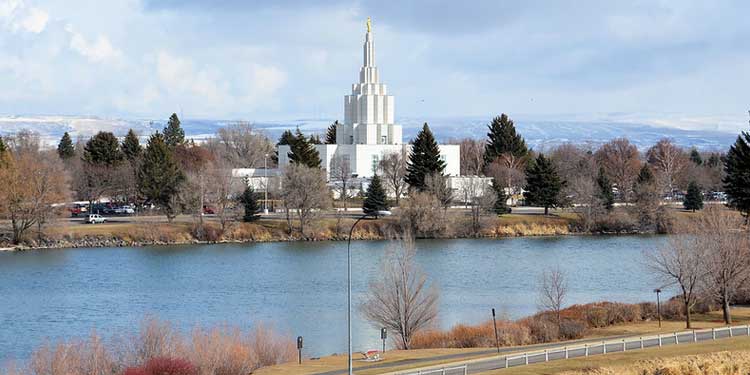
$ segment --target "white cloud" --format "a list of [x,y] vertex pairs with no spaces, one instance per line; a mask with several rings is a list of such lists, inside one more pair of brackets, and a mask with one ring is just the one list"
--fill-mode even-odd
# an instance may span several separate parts
[[115,48],[107,37],[103,35],[99,35],[95,41],[89,41],[80,33],[75,31],[72,25],[68,24],[64,29],[71,35],[70,48],[85,57],[92,62],[100,62],[118,58],[122,55],[121,51]]
[[21,31],[38,34],[45,30],[47,24],[49,19],[49,13],[40,8],[29,6],[22,0],[0,0],[0,23],[7,29],[14,33]]

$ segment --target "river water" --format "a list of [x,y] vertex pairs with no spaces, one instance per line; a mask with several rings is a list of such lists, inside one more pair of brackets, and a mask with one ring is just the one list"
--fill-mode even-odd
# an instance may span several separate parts
[[[276,243],[127,248],[75,249],[0,253],[0,362],[10,359],[26,360],[34,348],[47,340],[85,336],[94,329],[105,336],[134,333],[145,316],[151,315],[168,320],[185,331],[196,326],[213,326],[227,323],[247,327],[258,322],[268,323],[290,336],[304,335],[307,355],[325,355],[346,350],[346,242],[295,242]],[[643,252],[658,248],[667,238],[656,236],[566,236],[536,238],[432,240],[417,240],[417,263],[441,292],[439,323],[444,329],[458,322],[478,323],[491,318],[490,308],[515,319],[537,310],[538,280],[543,269],[558,266],[567,273],[570,287],[569,303],[583,303],[604,300],[631,302],[650,300],[655,283],[643,262]],[[368,242],[353,242],[353,279],[355,304],[366,296],[368,282],[378,274],[380,261],[389,243],[384,241]],[[379,329],[365,322],[356,310],[353,328],[355,350],[379,347]]]

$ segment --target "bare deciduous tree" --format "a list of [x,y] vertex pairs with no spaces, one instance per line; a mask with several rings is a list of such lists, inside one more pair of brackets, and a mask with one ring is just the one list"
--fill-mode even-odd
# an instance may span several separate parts
[[329,174],[331,183],[333,184],[333,187],[338,194],[339,199],[343,202],[344,207],[344,211],[348,211],[347,203],[351,195],[352,185],[352,170],[350,160],[342,155],[337,155],[332,159]]
[[233,176],[231,165],[225,160],[219,159],[210,165],[207,175],[207,196],[208,200],[215,209],[215,213],[220,222],[222,234],[226,231],[228,225],[233,219],[231,215],[233,209],[237,202],[236,198],[241,189],[241,181]]
[[565,273],[558,267],[544,270],[540,277],[539,286],[539,306],[542,310],[554,312],[558,328],[561,324],[561,311],[565,303],[568,291],[568,285]]
[[460,190],[464,200],[471,208],[470,212],[472,229],[473,235],[479,235],[482,228],[482,216],[487,213],[490,213],[495,203],[496,198],[496,194],[492,186],[480,178],[464,179],[464,182],[461,186]]
[[263,167],[265,154],[273,154],[274,150],[273,144],[263,133],[256,131],[251,123],[241,121],[224,127],[219,129],[215,138],[211,139],[206,143],[208,147],[227,161],[233,168],[254,168]]
[[399,205],[400,199],[406,190],[407,186],[405,179],[407,171],[407,162],[408,156],[403,150],[400,152],[394,152],[385,154],[379,163],[380,170],[387,189],[392,193],[395,198],[395,204]]
[[703,258],[703,242],[699,237],[689,233],[671,236],[667,244],[654,252],[646,252],[644,255],[647,260],[649,267],[664,284],[675,284],[679,287],[686,318],[686,328],[691,329],[691,311],[696,302],[701,282],[705,273],[705,264]]
[[282,186],[281,197],[284,201],[289,229],[290,233],[293,227],[292,224],[292,218],[293,212],[297,216],[299,224],[298,228],[301,234],[305,235],[305,229],[318,211],[329,206],[330,200],[329,191],[325,179],[324,172],[317,168],[312,168],[301,165],[290,165],[285,168],[282,180]]
[[68,188],[67,177],[62,163],[54,152],[50,151],[43,152],[30,148],[18,148],[17,151],[9,151],[1,154],[0,170],[0,215],[11,222],[13,243],[18,244],[23,240],[27,231],[36,224],[41,232],[41,227],[55,210],[53,204],[65,202],[68,196]]
[[657,176],[661,186],[661,191],[666,191],[669,196],[672,197],[676,182],[679,176],[688,163],[689,160],[687,154],[680,148],[673,144],[670,140],[665,138],[658,141],[657,144],[650,148],[646,154],[648,162],[654,169],[657,173]]
[[406,231],[415,235],[421,236],[432,237],[437,236],[445,227],[445,222],[442,207],[439,200],[435,196],[428,192],[412,192],[407,200],[401,202],[399,218],[401,226]]
[[379,327],[384,327],[396,334],[396,342],[399,349],[409,349],[411,340],[417,332],[430,326],[437,319],[439,294],[437,288],[433,285],[428,284],[426,275],[417,266],[414,259],[416,252],[412,236],[407,236],[400,242],[391,246],[386,254],[382,264],[382,270],[379,277],[370,283],[368,299],[361,305],[361,310],[367,319]]
[[601,147],[595,154],[597,160],[607,173],[609,178],[613,181],[620,193],[620,198],[627,201],[630,196],[630,191],[640,168],[639,154],[638,149],[625,138],[617,138],[601,146]]
[[745,286],[750,276],[750,243],[747,232],[742,228],[742,219],[718,207],[710,206],[703,210],[696,222],[689,225],[691,234],[695,236],[697,241],[701,243],[703,264],[706,268],[704,272],[705,290],[711,294],[722,305],[723,315],[726,324],[731,324],[730,304],[739,289]]
[[519,193],[521,188],[526,184],[525,166],[527,161],[526,157],[517,157],[511,154],[504,154],[499,157],[486,168],[486,172],[487,176],[492,178],[499,183],[509,192],[511,200],[515,203],[514,195]]
[[485,141],[471,138],[465,138],[458,140],[452,140],[448,141],[448,144],[458,144],[460,147],[460,174],[463,176],[477,176],[481,175],[484,164]]

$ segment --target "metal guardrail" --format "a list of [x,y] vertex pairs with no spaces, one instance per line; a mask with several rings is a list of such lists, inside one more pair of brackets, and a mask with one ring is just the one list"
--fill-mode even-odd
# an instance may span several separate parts
[[468,375],[467,365],[461,365],[463,366],[449,367],[439,368],[435,369],[423,370],[418,370],[417,372],[405,373],[401,375]]
[[511,355],[471,360],[461,365],[451,364],[446,367],[433,366],[420,370],[415,370],[397,373],[401,375],[463,375],[501,369],[572,358],[586,357],[594,355],[601,355],[618,352],[622,352],[669,345],[675,345],[728,338],[736,336],[750,336],[750,325],[743,325],[699,330],[681,331],[669,333],[629,338],[618,340],[603,340],[599,342],[557,347],[552,349],[539,350],[517,353]]
[[504,365],[498,368],[506,368],[561,359],[565,359],[618,352],[622,352],[653,347],[661,347],[665,345],[674,345],[727,338],[739,335],[750,336],[750,325],[675,332],[668,334],[658,334],[654,336],[639,337],[638,339],[625,339],[617,341],[602,341],[602,343],[567,346],[550,350],[542,350],[522,353],[512,356],[504,356]]

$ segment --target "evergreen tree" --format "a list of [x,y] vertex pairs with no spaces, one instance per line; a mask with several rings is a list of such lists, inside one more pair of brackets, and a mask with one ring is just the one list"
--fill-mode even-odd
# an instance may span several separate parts
[[485,149],[484,158],[484,163],[485,167],[492,163],[500,156],[504,154],[510,154],[517,158],[522,158],[528,156],[528,150],[525,141],[521,135],[517,133],[513,121],[505,114],[501,114],[501,116],[495,117],[489,125],[488,139]]
[[75,150],[74,145],[70,136],[68,132],[65,132],[62,137],[58,145],[57,150],[59,157],[63,160],[67,160],[75,156]]
[[325,143],[328,144],[336,144],[337,128],[339,124],[338,120],[337,120],[329,126],[326,132],[326,136]]
[[642,230],[651,230],[655,229],[659,209],[660,193],[653,173],[648,164],[644,164],[640,170],[633,189],[634,207],[637,213],[639,222]]
[[243,222],[250,222],[258,220],[260,218],[259,211],[259,206],[255,194],[254,189],[248,185],[244,190],[239,200],[242,205],[243,205],[244,209]]
[[379,211],[386,211],[390,209],[387,202],[387,198],[385,190],[383,186],[380,178],[376,173],[371,180],[366,193],[366,197],[363,203],[363,212],[366,214],[373,214]]
[[277,145],[292,145],[296,140],[296,138],[294,134],[289,130],[285,130],[280,137],[278,143],[277,141]]
[[598,188],[598,196],[603,205],[607,211],[612,211],[614,204],[614,199],[613,186],[606,173],[603,167],[600,167],[596,181]]
[[560,206],[560,192],[566,181],[562,181],[552,160],[545,157],[541,152],[537,157],[534,162],[529,165],[526,172],[527,184],[525,189],[524,196],[527,205],[536,205],[544,207],[547,216],[549,208],[554,208]]
[[0,136],[0,155],[5,153],[7,151],[7,147],[3,138],[3,137]]
[[717,167],[723,163],[722,158],[718,153],[711,153],[708,160],[706,164],[711,168],[715,168]]
[[294,164],[304,165],[310,168],[321,168],[321,161],[319,153],[306,137],[302,133],[297,127],[293,142],[290,145],[290,151],[288,155],[290,162]]
[[404,180],[409,184],[411,188],[421,191],[425,190],[426,186],[426,176],[436,174],[442,174],[445,168],[445,163],[440,157],[440,151],[436,141],[427,123],[424,123],[423,128],[418,134],[413,142],[409,157],[407,164],[407,173]]
[[131,128],[128,132],[121,145],[121,148],[125,158],[131,162],[138,159],[142,155],[143,150],[138,137],[134,131]]
[[181,122],[175,112],[170,117],[167,125],[163,131],[163,137],[165,142],[167,146],[173,149],[178,146],[183,144],[185,141],[185,135],[184,131],[181,126]]
[[686,210],[690,210],[694,212],[703,208],[703,196],[700,188],[695,181],[691,181],[688,186],[687,193],[684,199],[683,204]]
[[496,197],[495,201],[493,205],[493,210],[497,215],[501,215],[506,214],[511,212],[510,208],[507,204],[507,200],[508,198],[504,187],[493,179],[491,185]]
[[730,149],[726,156],[725,165],[725,176],[723,181],[728,200],[729,206],[738,210],[746,217],[746,221],[750,221],[750,132],[742,132]]
[[98,165],[113,166],[123,160],[123,154],[120,148],[118,139],[110,132],[99,132],[87,142],[84,148],[83,159],[87,162]]
[[696,165],[701,166],[703,163],[703,161],[699,151],[695,148],[692,148],[689,156],[691,161]]
[[322,143],[319,136],[316,134],[312,134],[314,135],[310,135],[309,139],[309,143],[313,145],[315,145],[322,144]]
[[138,186],[140,191],[147,200],[165,209],[167,217],[170,221],[176,216],[177,208],[174,202],[180,190],[181,186],[185,180],[185,176],[174,159],[171,151],[167,145],[162,134],[156,132],[149,139],[138,174]]

